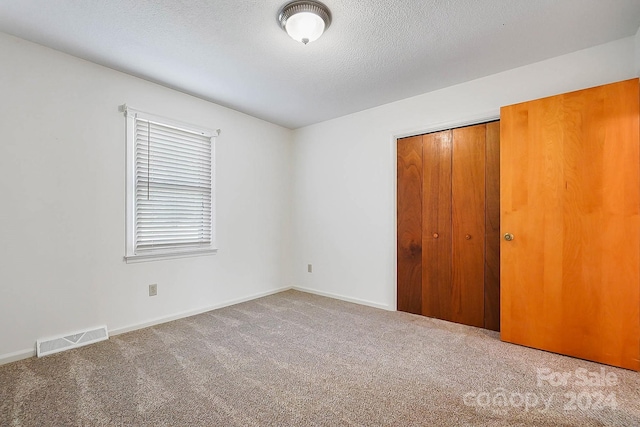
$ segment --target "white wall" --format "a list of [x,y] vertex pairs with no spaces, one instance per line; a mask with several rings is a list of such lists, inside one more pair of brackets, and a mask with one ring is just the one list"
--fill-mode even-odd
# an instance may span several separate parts
[[[294,191],[293,200],[294,222],[294,279],[297,286],[330,295],[337,295],[391,309],[396,308],[395,195],[395,136],[415,134],[476,119],[497,116],[501,106],[630,78],[636,76],[634,36],[625,39],[393,103],[297,130],[294,134]],[[308,263],[313,263],[313,273],[307,273]]]
[[639,28],[636,34],[635,39],[635,55],[636,75],[640,77],[640,28]]
[[[291,131],[190,96],[0,33],[0,362],[32,353],[36,339],[103,324],[113,331],[266,293],[291,285],[290,264]],[[124,195],[125,186],[125,119],[117,106],[124,103],[141,110],[222,131],[217,143],[217,205],[218,255],[132,264],[123,263],[125,243]],[[158,297],[148,298],[148,284],[158,283]]]

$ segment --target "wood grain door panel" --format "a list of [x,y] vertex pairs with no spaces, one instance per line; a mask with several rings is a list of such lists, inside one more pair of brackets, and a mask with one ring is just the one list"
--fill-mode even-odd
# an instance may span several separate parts
[[514,234],[514,241],[501,241],[501,337],[506,341],[636,370],[640,369],[640,233],[639,102],[638,79],[505,107],[501,110],[501,163],[502,231]]
[[484,327],[484,254],[485,232],[485,149],[486,127],[485,124],[455,129],[452,132],[452,289],[451,303],[453,321],[479,327]]
[[397,310],[418,314],[422,313],[422,178],[423,174],[422,155],[422,136],[401,139],[397,141],[397,282]]
[[451,189],[452,131],[441,132],[423,135],[423,172],[424,176],[423,187],[423,280],[422,305],[423,315],[448,320],[454,320],[451,302],[453,298],[452,289],[451,265],[452,259]]
[[500,327],[500,121],[486,123],[485,201],[485,261],[484,284],[484,328],[499,331]]

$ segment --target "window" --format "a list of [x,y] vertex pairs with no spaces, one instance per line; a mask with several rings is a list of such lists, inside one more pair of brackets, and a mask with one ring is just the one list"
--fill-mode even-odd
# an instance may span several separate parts
[[126,118],[127,136],[127,196],[126,221],[127,245],[125,258],[128,262],[148,259],[186,256],[215,253],[215,224],[214,141],[219,131],[213,132],[148,114],[123,106]]

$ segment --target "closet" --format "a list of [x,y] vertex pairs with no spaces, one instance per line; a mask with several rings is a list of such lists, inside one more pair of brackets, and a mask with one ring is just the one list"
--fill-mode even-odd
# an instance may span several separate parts
[[502,216],[501,267],[502,311],[501,338],[505,341],[635,370],[640,370],[640,186],[639,90],[638,79],[625,81],[501,108],[501,189]]
[[500,248],[499,224],[500,218],[499,196],[500,126],[498,121],[401,139],[397,143],[397,304],[398,310],[489,329],[498,330],[500,326],[499,252]]

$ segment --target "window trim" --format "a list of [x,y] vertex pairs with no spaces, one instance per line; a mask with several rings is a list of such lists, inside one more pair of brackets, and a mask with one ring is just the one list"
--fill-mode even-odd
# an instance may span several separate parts
[[[220,134],[220,128],[215,131],[141,111],[130,107],[125,104],[119,107],[120,111],[124,113],[126,120],[126,161],[125,194],[126,198],[125,211],[125,253],[124,260],[128,263],[143,262],[164,259],[172,259],[216,254],[218,249],[216,243],[216,209],[215,150],[216,137]],[[199,133],[211,139],[211,218],[212,232],[210,245],[196,248],[178,249],[162,249],[155,251],[146,251],[140,254],[135,253],[135,210],[136,206],[135,169],[135,154],[136,150],[135,143],[135,122],[138,118],[142,120],[153,122],[176,129]]]

